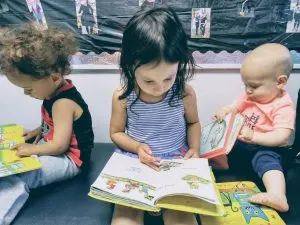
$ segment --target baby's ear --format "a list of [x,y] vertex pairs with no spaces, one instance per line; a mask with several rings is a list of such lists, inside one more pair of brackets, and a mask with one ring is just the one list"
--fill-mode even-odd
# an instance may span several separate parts
[[287,84],[288,76],[286,75],[279,75],[277,78],[277,84],[279,88],[283,89],[286,84]]

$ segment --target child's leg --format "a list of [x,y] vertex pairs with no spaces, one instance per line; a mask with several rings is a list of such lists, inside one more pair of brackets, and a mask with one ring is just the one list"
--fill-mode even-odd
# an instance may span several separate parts
[[1,201],[0,208],[0,224],[3,225],[7,225],[11,223],[17,214],[23,206],[27,200],[29,196],[29,191],[27,187],[23,181],[17,176],[12,175],[7,177],[0,178],[0,203]]
[[163,216],[164,224],[167,225],[196,225],[198,224],[195,216],[193,213],[191,213],[180,211],[170,210],[166,210],[163,212]]
[[58,181],[66,179],[73,177],[79,173],[80,171],[76,166],[66,155],[65,155],[55,157],[53,156],[42,156],[37,158],[42,162],[43,166],[42,169],[36,170],[29,172],[23,173],[19,175],[14,175],[6,177],[0,179],[0,202],[6,204],[0,204],[0,224],[10,224],[23,206],[27,200],[29,195],[30,189],[35,188]]
[[270,170],[263,175],[263,182],[265,186],[267,192],[263,193],[260,193],[253,196],[248,200],[251,201],[251,202],[268,206],[273,208],[281,212],[285,212],[288,211],[289,207],[287,201],[285,190],[285,180],[284,175],[281,171],[277,170]]
[[285,212],[288,211],[289,207],[287,202],[285,184],[285,179],[282,168],[280,163],[281,159],[280,155],[275,152],[271,151],[259,151],[254,157],[252,161],[253,167],[254,169],[262,179],[266,189],[266,192],[257,194],[248,199],[249,201],[255,203],[265,205],[273,208],[281,212]]
[[144,211],[141,210],[128,207],[119,205],[115,205],[114,213],[113,216],[112,220],[111,225],[143,225],[144,223]]
[[43,186],[56,182],[69,179],[74,177],[80,173],[80,170],[72,160],[65,154],[57,156],[39,156],[38,159],[42,164],[43,165],[41,169],[36,171],[40,171],[39,178],[32,181],[32,177],[28,177],[26,173],[20,174],[19,176],[28,184],[30,189],[36,188],[42,186]]

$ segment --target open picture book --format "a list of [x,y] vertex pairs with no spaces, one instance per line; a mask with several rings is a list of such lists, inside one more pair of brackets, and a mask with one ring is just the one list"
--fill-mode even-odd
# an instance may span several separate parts
[[17,144],[24,143],[25,141],[23,136],[24,130],[22,126],[18,126],[14,124],[10,124],[8,125],[4,125],[0,126],[0,177],[3,177],[11,175],[25,172],[41,168],[42,164],[36,159],[32,157],[18,157],[15,151],[9,149]]
[[258,188],[255,183],[247,181],[242,181],[238,182],[234,182],[216,183],[220,191],[223,204],[225,208],[225,212],[224,216],[220,217],[213,217],[209,216],[201,215],[201,224],[204,225],[285,225],[285,223],[274,209],[269,208],[264,206],[258,205],[253,204],[248,201],[248,198],[253,195],[260,192]]
[[91,186],[89,196],[101,200],[148,211],[158,212],[161,208],[165,208],[203,214],[214,216],[220,216],[224,214],[224,209],[223,205],[220,201],[220,196],[215,184],[213,176],[208,163],[207,159],[193,158],[188,160],[178,159],[161,161],[160,171],[156,171],[144,164],[140,162],[138,158],[134,158],[118,153],[113,154],[96,180]]
[[238,113],[230,113],[225,117],[223,121],[219,122],[216,120],[206,125],[201,128],[202,134],[201,133],[200,157],[211,159],[212,158],[223,155],[227,155],[231,150],[244,123],[244,116]]

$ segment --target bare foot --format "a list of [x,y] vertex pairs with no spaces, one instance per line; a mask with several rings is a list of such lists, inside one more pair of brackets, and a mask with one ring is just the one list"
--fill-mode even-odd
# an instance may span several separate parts
[[277,210],[281,212],[287,212],[289,209],[286,196],[281,196],[277,194],[265,192],[263,193],[259,193],[250,197],[249,200],[250,202],[263,205],[268,206]]

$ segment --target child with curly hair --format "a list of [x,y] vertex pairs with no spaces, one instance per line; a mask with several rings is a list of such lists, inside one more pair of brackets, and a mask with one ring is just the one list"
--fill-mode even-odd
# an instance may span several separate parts
[[28,199],[30,190],[45,185],[74,177],[87,165],[89,160],[94,138],[91,116],[87,105],[79,93],[70,80],[63,77],[71,72],[68,57],[76,52],[76,43],[71,33],[63,31],[57,28],[50,28],[44,31],[37,30],[33,25],[27,24],[22,28],[12,29],[8,29],[0,35],[1,59],[0,63],[1,73],[5,75],[10,82],[24,90],[24,94],[43,101],[41,110],[42,118],[41,126],[25,134],[25,141],[36,137],[37,144],[30,144],[26,143],[17,145],[13,148],[18,156],[32,156],[37,158],[43,165],[41,169],[17,175],[0,178],[0,224],[10,224]]

